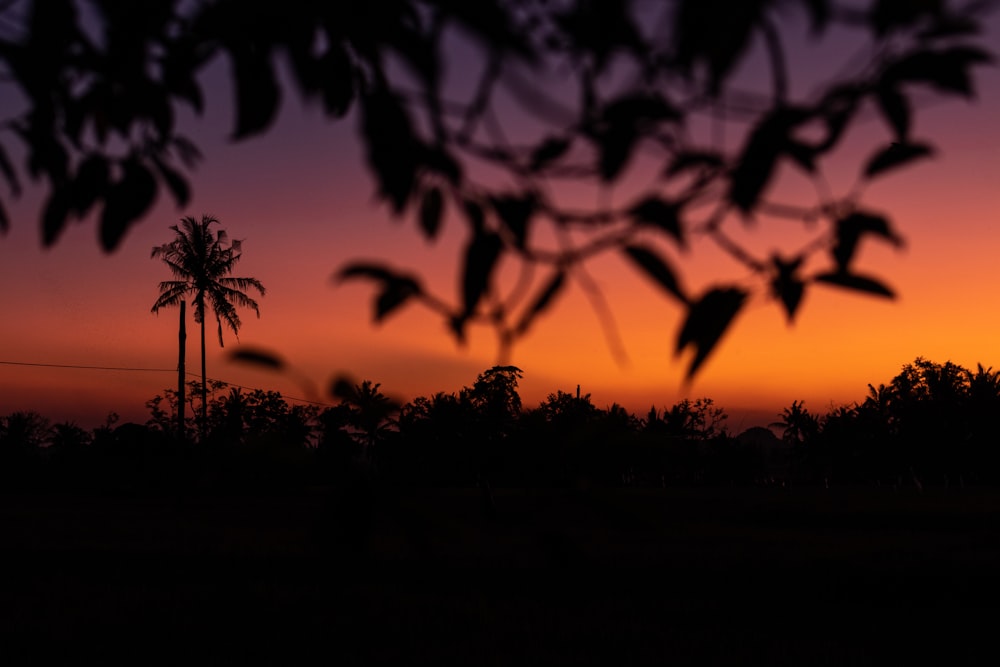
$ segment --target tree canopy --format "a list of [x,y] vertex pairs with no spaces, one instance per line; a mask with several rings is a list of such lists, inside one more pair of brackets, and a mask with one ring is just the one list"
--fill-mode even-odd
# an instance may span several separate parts
[[[206,101],[199,75],[218,56],[228,62],[235,95],[233,137],[240,140],[268,131],[289,93],[319,104],[332,120],[353,113],[378,194],[393,215],[412,217],[420,234],[434,241],[446,220],[459,220],[468,238],[456,262],[460,290],[451,298],[430,293],[420,276],[377,260],[352,262],[337,273],[343,279],[364,279],[376,284],[375,319],[379,322],[407,303],[419,303],[440,314],[459,343],[472,323],[494,328],[502,357],[573,284],[586,293],[613,341],[614,321],[585,265],[599,256],[619,255],[684,310],[673,349],[690,357],[688,376],[696,373],[755,291],[766,294],[792,321],[811,287],[821,285],[892,298],[892,287],[856,262],[859,247],[870,240],[899,245],[903,237],[889,215],[863,202],[864,184],[933,153],[934,146],[917,132],[915,93],[972,98],[975,93],[973,67],[993,60],[977,33],[990,1],[876,0],[861,5],[833,0],[678,0],[661,3],[585,0],[551,3],[528,0],[374,0],[362,3],[250,0],[111,2],[100,0],[28,0],[0,4],[0,59],[6,80],[23,103],[2,123],[0,170],[15,197],[26,174],[48,191],[40,219],[44,243],[55,244],[70,219],[97,217],[102,247],[111,252],[164,189],[183,208],[191,198],[187,173],[201,158],[197,147],[177,130],[176,115],[181,106],[202,114]],[[790,76],[789,41],[801,29],[815,42],[846,31],[866,41],[862,62],[845,57],[846,69],[802,93]],[[697,237],[709,239],[754,277],[754,284],[721,282],[697,288],[686,285],[672,258]],[[869,107],[878,110],[886,137],[857,161],[857,183],[843,192],[830,192],[823,174],[827,161]],[[734,228],[788,217],[813,235],[808,243],[759,255],[735,241]],[[801,201],[777,201],[771,187],[783,169],[797,170],[815,185],[815,194]],[[756,55],[767,63],[767,82],[748,91],[737,78],[742,65]],[[581,208],[565,194],[582,184],[596,191],[592,206]],[[513,266],[519,277],[512,287],[500,286],[501,266]],[[10,226],[0,201],[0,230]]]

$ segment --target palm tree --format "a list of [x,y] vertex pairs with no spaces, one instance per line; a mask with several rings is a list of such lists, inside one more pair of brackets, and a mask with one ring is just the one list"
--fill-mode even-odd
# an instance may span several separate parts
[[225,231],[221,229],[214,233],[209,227],[219,221],[211,216],[203,216],[199,222],[190,216],[182,219],[181,224],[169,227],[176,235],[174,241],[152,248],[151,258],[161,258],[170,269],[175,280],[161,282],[159,286],[160,295],[150,310],[156,314],[161,308],[181,304],[186,296],[192,295],[195,322],[200,324],[201,342],[202,436],[207,424],[207,402],[205,327],[205,311],[209,306],[216,316],[220,346],[224,346],[222,332],[223,320],[237,336],[241,323],[236,310],[237,306],[253,309],[259,318],[259,305],[246,292],[252,288],[265,295],[265,287],[256,278],[234,277],[230,275],[241,256],[241,241],[235,240],[229,242]]

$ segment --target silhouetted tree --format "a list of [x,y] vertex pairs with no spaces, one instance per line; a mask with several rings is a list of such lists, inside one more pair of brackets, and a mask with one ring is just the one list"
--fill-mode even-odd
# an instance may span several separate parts
[[351,425],[360,436],[363,456],[367,464],[374,468],[376,464],[377,445],[395,424],[393,416],[398,413],[400,407],[397,402],[384,395],[380,390],[381,385],[364,379],[360,384],[341,386],[335,392],[349,408],[349,420]]
[[[679,0],[661,3],[572,0],[561,2],[415,0],[276,4],[267,0],[137,3],[60,0],[28,0],[0,5],[0,61],[20,103],[4,123],[26,157],[25,171],[48,188],[41,219],[44,243],[55,243],[69,221],[99,209],[100,243],[109,251],[149,209],[162,185],[182,207],[191,200],[185,173],[201,158],[196,146],[177,131],[179,109],[205,110],[200,73],[221,57],[230,64],[235,114],[233,138],[242,139],[268,131],[289,88],[336,119],[355,109],[367,163],[393,215],[412,215],[425,238],[436,239],[446,219],[461,218],[469,236],[457,260],[461,289],[456,303],[431,295],[418,277],[375,262],[351,263],[339,275],[376,282],[375,317],[379,321],[408,302],[420,302],[442,315],[459,342],[472,322],[493,326],[505,351],[574,283],[592,297],[609,337],[615,329],[583,264],[600,255],[617,254],[684,309],[674,348],[692,355],[687,374],[695,374],[748,301],[746,284],[716,283],[692,289],[681,281],[669,257],[696,236],[706,237],[751,273],[791,320],[809,289],[819,284],[887,298],[893,290],[856,265],[857,248],[870,238],[900,244],[889,217],[862,203],[863,183],[932,153],[932,146],[915,133],[915,87],[943,96],[974,97],[973,67],[992,59],[976,38],[983,13],[993,2],[875,0],[861,4],[830,0]],[[804,18],[811,41],[846,32],[872,41],[868,61],[799,90],[792,80],[787,45]],[[867,107],[879,110],[887,134],[858,165],[858,181],[840,193],[828,192],[822,169]],[[736,242],[728,230],[746,220],[789,217],[815,233],[814,241],[761,256]],[[816,181],[816,199],[772,201],[770,187],[786,165]],[[768,66],[768,90],[745,91],[736,79],[744,62],[758,54]],[[579,210],[562,185],[583,182],[602,192],[622,185],[620,197],[594,197],[594,208]],[[526,288],[500,294],[497,268],[507,261],[523,264]],[[0,171],[15,195],[22,189],[19,172],[1,150]],[[626,186],[626,175],[649,167],[651,187],[641,192]],[[278,76],[278,62],[289,64],[291,77]],[[0,230],[9,225],[0,207]]]
[[209,216],[203,216],[199,222],[192,217],[182,218],[180,226],[174,225],[169,228],[175,233],[175,240],[152,249],[151,257],[162,259],[176,279],[159,284],[160,295],[150,310],[156,314],[161,308],[177,305],[188,295],[192,296],[195,321],[200,324],[201,364],[202,383],[201,390],[201,420],[203,437],[207,426],[208,399],[207,394],[205,336],[205,317],[207,308],[211,308],[217,319],[219,344],[223,346],[222,324],[223,320],[237,335],[241,325],[236,306],[252,309],[259,316],[259,305],[246,292],[253,288],[264,296],[265,288],[256,278],[234,277],[230,275],[241,257],[241,241],[235,239],[230,243],[224,229],[213,233],[211,226],[219,221]]

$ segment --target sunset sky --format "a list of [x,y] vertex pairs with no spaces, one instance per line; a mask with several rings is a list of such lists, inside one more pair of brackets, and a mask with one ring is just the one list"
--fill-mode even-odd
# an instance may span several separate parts
[[[288,96],[277,124],[264,136],[233,144],[226,139],[231,123],[225,69],[220,64],[205,79],[209,105],[204,119],[184,121],[206,158],[192,177],[194,200],[182,211],[164,196],[111,256],[100,251],[93,220],[72,226],[51,249],[41,248],[38,190],[13,202],[3,195],[14,225],[0,241],[0,362],[162,369],[130,372],[0,364],[0,415],[32,408],[55,420],[70,419],[91,428],[113,410],[127,421],[146,421],[145,401],[176,382],[177,310],[149,313],[160,281],[170,278],[164,264],[150,259],[150,248],[172,240],[168,227],[184,215],[213,214],[232,237],[245,240],[237,274],[256,277],[267,287],[259,319],[244,311],[239,341],[227,330],[224,351],[209,329],[208,376],[250,387],[273,389],[294,397],[309,396],[302,380],[231,362],[225,356],[240,345],[277,351],[316,387],[319,400],[334,402],[325,392],[331,377],[341,372],[382,383],[383,391],[403,400],[469,385],[497,359],[491,330],[473,328],[467,347],[457,348],[438,316],[418,307],[403,308],[378,328],[371,323],[373,286],[361,281],[336,285],[331,275],[349,260],[374,259],[419,272],[440,294],[455,295],[457,258],[466,230],[458,219],[446,220],[442,238],[432,245],[422,238],[411,220],[396,221],[373,199],[374,187],[356,138],[357,118],[332,124]],[[643,416],[652,404],[661,409],[685,397],[711,397],[729,413],[732,430],[769,422],[795,399],[817,413],[864,398],[867,383],[887,382],[917,355],[940,362],[1000,367],[1000,307],[1000,68],[976,69],[979,96],[971,105],[952,97],[922,106],[916,116],[915,135],[938,146],[935,158],[887,175],[864,194],[867,207],[890,213],[907,242],[903,251],[869,242],[861,251],[857,266],[893,285],[899,296],[894,302],[820,287],[808,294],[794,326],[788,326],[777,303],[758,293],[689,388],[682,385],[686,363],[672,354],[682,311],[617,258],[606,257],[587,265],[612,307],[629,361],[621,365],[609,349],[595,315],[580,289],[574,285],[514,351],[510,361],[524,370],[520,396],[532,408],[550,392],[583,389],[600,408],[616,402]],[[691,253],[676,259],[686,283],[697,289],[722,278],[740,280],[741,273],[706,245],[696,243]],[[845,142],[842,154],[851,176],[878,143],[889,140],[882,121],[873,117]],[[747,231],[747,240],[761,248],[780,241],[794,223],[781,222]],[[820,53],[806,53],[794,63],[800,79],[823,62]],[[198,372],[197,329],[188,322],[188,370]],[[992,16],[984,44],[1000,44],[1000,19]],[[849,46],[832,43],[826,49],[846,53]]]

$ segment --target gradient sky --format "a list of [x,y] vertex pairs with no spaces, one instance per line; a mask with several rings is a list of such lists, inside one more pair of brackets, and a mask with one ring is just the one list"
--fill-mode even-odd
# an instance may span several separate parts
[[[14,228],[0,240],[0,361],[165,369],[135,372],[0,365],[0,416],[19,409],[36,409],[54,420],[69,419],[91,428],[113,410],[125,420],[145,421],[145,401],[175,383],[177,311],[149,312],[167,268],[149,258],[150,248],[172,239],[168,227],[184,215],[214,214],[232,237],[246,240],[238,274],[257,277],[267,286],[259,320],[247,312],[238,342],[229,331],[222,351],[209,330],[208,376],[297,397],[308,395],[302,381],[230,362],[225,354],[241,345],[277,351],[314,385],[322,400],[330,377],[341,372],[382,383],[383,391],[404,400],[438,391],[458,391],[497,360],[491,331],[474,328],[468,346],[458,349],[437,316],[417,307],[403,309],[378,327],[371,324],[372,285],[361,281],[335,286],[330,277],[344,262],[365,257],[416,270],[442,294],[456,294],[456,260],[466,232],[458,220],[447,220],[443,236],[435,245],[424,241],[411,221],[394,221],[373,198],[374,189],[355,138],[356,118],[331,125],[314,109],[287,102],[275,127],[262,137],[234,144],[225,139],[232,120],[223,68],[205,78],[210,105],[204,119],[186,125],[207,158],[192,177],[194,200],[181,212],[165,196],[111,256],[100,252],[93,220],[72,226],[51,250],[40,247],[38,191],[8,204]],[[818,287],[808,294],[794,326],[788,326],[778,305],[758,293],[690,387],[681,385],[686,364],[671,354],[681,311],[618,259],[604,258],[587,265],[614,310],[629,361],[622,366],[608,348],[596,317],[580,290],[574,287],[516,348],[510,361],[525,370],[520,395],[532,407],[554,390],[573,391],[578,383],[600,408],[617,401],[641,415],[652,405],[662,409],[685,397],[710,396],[729,412],[732,429],[768,422],[795,399],[817,412],[864,398],[867,383],[887,382],[914,357],[999,367],[997,290],[1000,286],[1000,69],[977,68],[978,100],[970,105],[952,98],[920,109],[913,134],[938,146],[937,158],[885,176],[866,191],[866,206],[890,213],[908,243],[902,252],[870,242],[862,248],[858,266],[892,284],[900,296],[895,302]],[[698,243],[678,264],[688,285],[695,287],[742,274]],[[843,145],[845,173],[831,170],[833,184],[848,185],[857,166],[887,134],[875,115]],[[748,242],[765,249],[789,233],[789,222],[748,230]],[[799,82],[823,66],[821,53],[794,58]],[[188,370],[198,371],[197,331],[189,321]],[[985,43],[1000,44],[1000,22],[993,16]],[[833,42],[826,48],[847,54],[849,45]]]

